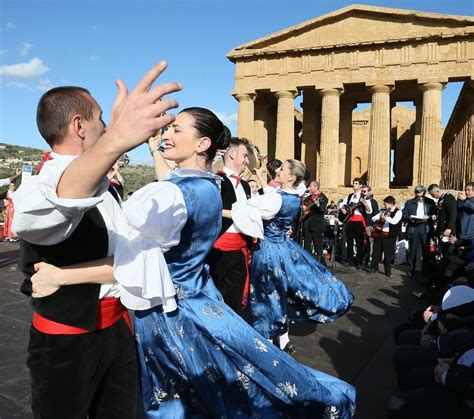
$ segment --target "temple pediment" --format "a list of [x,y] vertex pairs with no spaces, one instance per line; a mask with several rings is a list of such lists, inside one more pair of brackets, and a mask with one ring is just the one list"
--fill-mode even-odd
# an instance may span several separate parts
[[474,18],[462,16],[438,14],[398,9],[358,5],[352,5],[347,7],[248,43],[237,47],[228,53],[228,58],[233,61],[239,57],[263,55],[333,48],[413,41],[465,35],[474,33]]

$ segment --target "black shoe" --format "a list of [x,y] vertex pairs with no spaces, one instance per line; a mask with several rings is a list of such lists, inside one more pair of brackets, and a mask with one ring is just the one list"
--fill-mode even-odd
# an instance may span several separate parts
[[289,341],[284,348],[283,351],[291,355],[292,354],[296,352],[296,349]]
[[385,273],[385,276],[389,278],[393,278],[393,275],[390,273]]

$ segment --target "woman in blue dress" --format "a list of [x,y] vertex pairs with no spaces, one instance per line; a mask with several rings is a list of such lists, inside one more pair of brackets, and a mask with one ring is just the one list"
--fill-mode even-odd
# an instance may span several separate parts
[[[114,275],[121,288],[121,298],[125,305],[135,310],[135,334],[140,358],[143,418],[351,418],[355,408],[355,389],[339,379],[300,364],[270,343],[224,303],[209,274],[205,259],[219,233],[222,210],[218,177],[207,171],[217,149],[226,147],[230,132],[213,113],[203,108],[189,108],[182,111],[163,136],[164,157],[177,163],[179,169],[172,172],[166,180],[148,185],[136,192],[124,205],[128,226],[117,246],[114,258]],[[52,289],[66,280],[62,270],[41,263],[41,269],[33,278],[36,293],[42,293],[42,287]],[[68,282],[91,281],[91,266],[75,270],[74,276],[68,268]],[[159,152],[153,152],[161,174],[164,162]],[[157,249],[164,254],[166,264],[161,264],[154,253]],[[170,280],[174,286],[175,295],[169,291]]]
[[291,159],[285,161],[278,171],[276,179],[281,185],[281,189],[265,188],[266,193],[252,198],[245,204],[234,203],[232,210],[232,216],[234,223],[244,234],[261,239],[257,244],[253,252],[251,274],[250,306],[253,325],[258,332],[268,339],[278,338],[280,347],[291,353],[295,350],[289,342],[288,333],[289,323],[311,320],[323,323],[333,321],[348,311],[353,301],[353,295],[343,283],[293,240],[287,234],[300,209],[300,198],[294,187],[300,183],[305,173],[305,166],[298,160]]

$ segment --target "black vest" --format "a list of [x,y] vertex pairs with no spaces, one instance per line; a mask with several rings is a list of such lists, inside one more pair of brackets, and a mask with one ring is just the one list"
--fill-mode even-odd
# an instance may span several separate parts
[[[232,207],[232,204],[237,201],[234,187],[232,181],[223,173],[216,173],[222,177],[221,188],[221,193],[223,209],[228,209],[229,211]],[[220,236],[234,223],[231,219],[224,217],[222,219],[222,227],[219,236]],[[251,192],[249,184],[243,179],[241,179],[241,183],[246,195],[248,200],[251,196]]]
[[[32,290],[31,276],[35,273],[34,264],[43,261],[60,267],[78,263],[96,260],[107,256],[108,250],[108,237],[106,225],[98,209],[93,207],[84,214],[81,221],[70,236],[62,242],[54,245],[38,245],[30,243],[24,240],[20,240],[20,258],[19,267],[26,277],[20,289],[26,296],[31,296]],[[100,288],[100,284],[81,284],[62,287],[55,293],[47,297],[36,299],[32,297],[31,302],[33,310],[47,319],[68,325],[89,330],[95,330]]]
[[[389,224],[389,232],[388,237],[399,237],[401,234],[402,223],[402,219],[400,219],[400,220],[397,224],[393,225],[394,224]],[[393,217],[398,211],[401,211],[397,208],[395,208],[395,210],[389,214]]]

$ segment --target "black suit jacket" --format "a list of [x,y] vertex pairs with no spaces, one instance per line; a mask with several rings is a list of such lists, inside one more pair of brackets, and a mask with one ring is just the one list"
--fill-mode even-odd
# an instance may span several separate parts
[[442,234],[445,229],[451,229],[453,235],[455,232],[457,213],[457,203],[455,197],[449,193],[445,193],[439,200],[436,207],[437,225],[437,233]]

